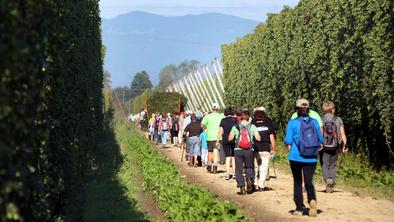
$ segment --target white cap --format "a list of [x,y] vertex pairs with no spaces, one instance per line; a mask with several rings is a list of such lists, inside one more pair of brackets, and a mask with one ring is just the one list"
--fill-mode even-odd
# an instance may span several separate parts
[[187,113],[185,114],[191,115],[192,113],[193,112],[189,110],[185,112]]
[[167,116],[171,116],[171,113],[167,113]]
[[215,109],[219,109],[219,104],[215,102],[215,103],[212,104],[212,109],[217,110]]
[[265,112],[266,111],[265,107],[261,106],[259,107],[254,108],[254,111],[264,111]]

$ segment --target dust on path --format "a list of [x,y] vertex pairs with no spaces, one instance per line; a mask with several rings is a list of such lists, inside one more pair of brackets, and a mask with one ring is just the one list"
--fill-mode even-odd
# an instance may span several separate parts
[[[358,222],[365,221],[394,222],[394,203],[388,200],[384,200],[367,197],[356,196],[352,193],[343,190],[339,187],[335,193],[330,194],[320,191],[323,190],[321,184],[316,185],[319,213],[317,218],[310,218],[307,216],[295,217],[289,212],[295,208],[293,200],[293,183],[291,175],[280,170],[276,169],[278,177],[267,182],[267,186],[274,190],[254,193],[246,196],[237,196],[236,180],[227,181],[224,179],[225,173],[213,174],[207,174],[204,168],[195,168],[187,166],[187,162],[181,162],[181,151],[178,147],[162,148],[157,147],[161,152],[179,168],[181,174],[189,181],[209,190],[218,195],[219,199],[232,201],[239,207],[244,210],[248,217],[252,218],[257,221],[295,221],[299,220],[306,221],[354,221]],[[224,166],[220,166],[218,169],[224,172]]]

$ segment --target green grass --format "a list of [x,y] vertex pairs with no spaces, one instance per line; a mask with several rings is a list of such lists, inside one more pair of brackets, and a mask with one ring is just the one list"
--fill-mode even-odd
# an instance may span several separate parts
[[88,178],[88,182],[83,189],[83,194],[86,195],[83,220],[87,222],[103,222],[114,221],[118,222],[135,221],[153,221],[138,208],[136,196],[136,181],[134,181],[136,169],[130,156],[125,156],[121,154],[119,146],[116,142],[113,132],[109,131],[102,134],[102,141],[97,148],[97,169],[92,171]]
[[[394,171],[383,170],[377,171],[370,166],[368,164],[367,160],[361,157],[351,153],[344,155],[340,154],[337,171],[337,184],[347,190],[364,195],[369,195],[373,197],[382,198],[390,200],[394,200]],[[277,161],[281,168],[285,168],[289,169],[289,165],[287,157],[287,150],[284,145],[279,145],[277,151]],[[320,165],[318,163],[315,180],[322,182],[322,173]]]
[[244,215],[233,203],[226,201],[219,201],[211,192],[188,183],[180,176],[178,168],[158,152],[141,133],[133,129],[130,132],[125,125],[119,125],[116,130],[118,140],[126,145],[124,149],[131,149],[138,153],[138,164],[144,178],[143,186],[145,191],[152,193],[154,199],[159,205],[159,206],[172,221],[239,221],[250,221]]

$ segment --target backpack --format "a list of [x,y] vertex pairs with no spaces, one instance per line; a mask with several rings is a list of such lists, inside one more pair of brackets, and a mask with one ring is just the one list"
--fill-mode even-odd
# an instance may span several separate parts
[[179,127],[178,120],[177,118],[172,118],[172,130],[175,131],[179,131]]
[[319,141],[317,130],[313,124],[312,118],[308,118],[310,119],[305,121],[303,117],[299,117],[298,120],[299,120],[301,124],[300,135],[300,140],[298,146],[299,152],[302,157],[316,158],[317,157],[319,153],[320,145],[321,145]]
[[339,143],[338,138],[337,128],[335,124],[337,118],[335,116],[330,120],[332,121],[324,121],[324,125],[323,127],[324,131],[323,136],[323,144],[324,150],[329,151],[336,151],[337,148]]
[[239,129],[240,133],[238,141],[238,147],[246,150],[250,148],[252,146],[249,134],[251,126],[251,124],[249,124],[246,126],[239,124]]
[[162,131],[167,131],[168,129],[167,119],[162,119],[162,126],[161,127]]
[[159,126],[159,123],[160,119],[159,118],[155,118],[154,123],[154,129],[157,130],[158,130]]

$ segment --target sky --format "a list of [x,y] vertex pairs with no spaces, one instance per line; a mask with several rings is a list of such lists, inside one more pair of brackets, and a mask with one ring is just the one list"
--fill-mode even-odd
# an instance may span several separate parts
[[266,19],[266,13],[277,13],[286,5],[293,7],[298,3],[298,0],[100,0],[101,17],[106,18],[111,18],[121,14],[124,14],[131,11],[144,11],[156,14],[168,16],[179,16],[189,14],[199,14],[213,12],[233,15],[262,22]]

